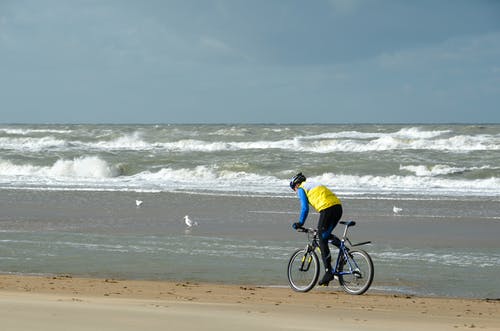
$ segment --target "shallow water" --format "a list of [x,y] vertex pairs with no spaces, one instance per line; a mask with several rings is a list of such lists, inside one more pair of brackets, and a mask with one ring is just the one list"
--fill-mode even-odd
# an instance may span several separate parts
[[[285,270],[290,253],[306,244],[305,236],[292,230],[290,225],[299,212],[297,198],[229,197],[175,193],[84,192],[40,192],[16,191],[0,191],[2,216],[0,222],[0,272],[28,274],[71,274],[84,276],[148,279],[183,280],[287,286]],[[387,291],[427,295],[499,298],[500,281],[496,276],[500,270],[499,221],[491,218],[455,217],[431,217],[444,206],[455,214],[461,214],[460,210],[442,201],[427,201],[428,210],[414,206],[428,216],[390,215],[391,205],[402,201],[345,199],[345,219],[352,218],[359,223],[350,230],[350,238],[355,242],[372,240],[373,244],[364,247],[372,256],[375,264],[376,274],[372,290]],[[196,220],[200,226],[188,231],[183,223],[185,213]],[[497,206],[496,202],[481,201],[476,207]],[[143,199],[144,203],[139,209],[135,205],[135,198]],[[317,216],[313,213],[307,223],[314,226]]]

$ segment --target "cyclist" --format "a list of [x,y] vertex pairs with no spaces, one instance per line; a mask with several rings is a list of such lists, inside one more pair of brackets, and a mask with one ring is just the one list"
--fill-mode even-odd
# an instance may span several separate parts
[[290,180],[290,188],[296,192],[301,202],[301,211],[299,221],[292,224],[293,229],[297,229],[303,227],[309,212],[309,203],[319,212],[318,229],[319,244],[325,269],[325,274],[318,284],[326,287],[334,277],[331,262],[331,255],[327,240],[332,239],[334,245],[340,247],[340,240],[331,233],[339,221],[342,215],[342,207],[341,202],[336,195],[325,186],[321,184],[312,182],[306,182],[306,177],[301,173],[299,173]]

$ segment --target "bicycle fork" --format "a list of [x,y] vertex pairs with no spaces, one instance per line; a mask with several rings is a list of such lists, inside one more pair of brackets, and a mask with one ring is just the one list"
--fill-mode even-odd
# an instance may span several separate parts
[[305,253],[302,258],[301,263],[301,265],[299,269],[301,271],[308,271],[309,269],[313,258],[311,253],[314,249],[309,244],[307,247],[306,245]]

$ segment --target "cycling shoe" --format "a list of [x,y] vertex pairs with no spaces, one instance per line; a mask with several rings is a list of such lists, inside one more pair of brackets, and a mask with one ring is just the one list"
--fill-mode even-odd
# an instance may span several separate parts
[[323,277],[319,282],[318,284],[321,286],[328,286],[330,281],[334,279],[334,275],[330,272],[326,272]]

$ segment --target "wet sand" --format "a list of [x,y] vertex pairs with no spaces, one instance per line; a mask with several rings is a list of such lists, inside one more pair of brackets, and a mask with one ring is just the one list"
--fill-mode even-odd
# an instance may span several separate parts
[[458,330],[463,329],[500,330],[500,301],[491,299],[468,299],[432,298],[400,295],[367,294],[360,296],[352,296],[327,289],[316,289],[308,293],[297,293],[285,288],[200,283],[77,278],[68,275],[54,276],[30,276],[0,275],[0,318],[2,322],[2,330],[92,330],[235,330],[321,330],[334,328],[340,330]]

